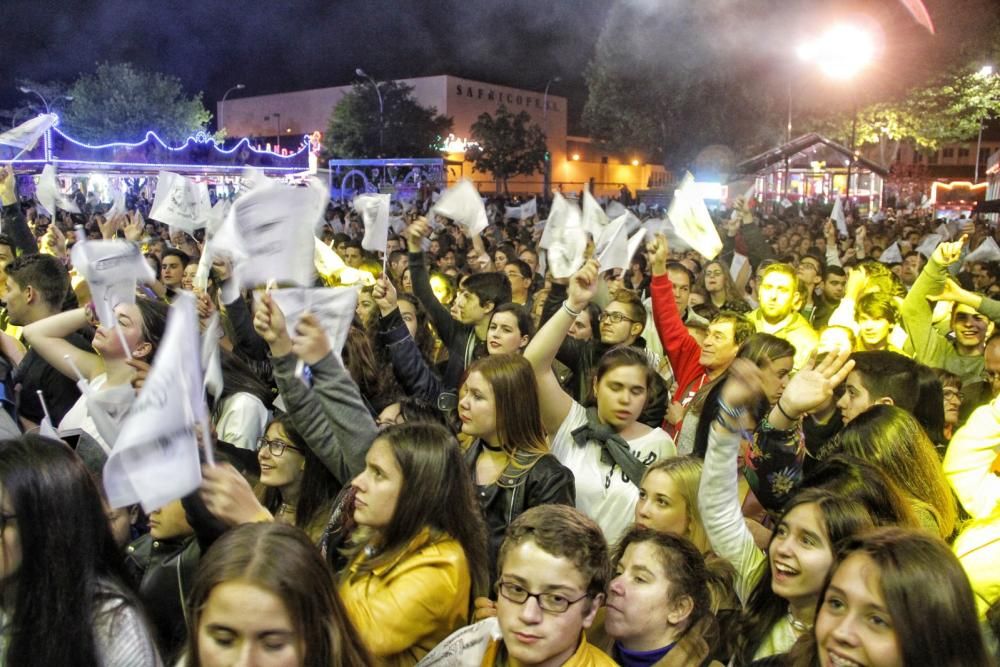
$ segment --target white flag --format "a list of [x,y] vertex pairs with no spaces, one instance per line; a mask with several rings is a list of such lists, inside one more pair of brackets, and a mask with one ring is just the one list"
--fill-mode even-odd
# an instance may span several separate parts
[[609,221],[608,217],[594,197],[589,193],[589,188],[585,188],[582,201],[582,225],[584,230],[589,233],[595,241],[599,238],[604,228],[608,225]]
[[224,387],[224,382],[221,364],[221,354],[219,342],[222,332],[219,315],[216,311],[212,316],[201,337],[201,357],[204,368],[204,388],[214,397],[217,407]]
[[116,508],[140,502],[145,511],[149,512],[194,491],[200,486],[201,476],[195,426],[207,412],[204,403],[197,314],[193,295],[181,292],[171,306],[165,332],[152,367],[137,398],[125,419],[114,447],[104,467],[103,480],[110,506]]
[[952,231],[947,224],[942,223],[935,229],[935,233],[941,236],[942,239],[949,240],[952,238]]
[[105,328],[110,329],[116,326],[114,308],[121,304],[134,304],[137,281],[152,282],[156,276],[136,244],[121,240],[93,240],[75,243],[71,251],[71,258],[75,269],[86,281],[90,289],[91,297],[101,323]]
[[314,242],[314,253],[313,257],[314,263],[319,274],[325,278],[330,278],[345,269],[346,264],[333,248],[323,243],[321,239],[315,237]]
[[255,187],[234,202],[225,221],[208,246],[208,252],[228,254],[233,258],[235,275],[242,288],[265,285],[272,279],[280,283],[291,283],[304,286],[312,285],[315,274],[313,259],[315,250],[314,223],[323,216],[328,198],[325,185],[316,179],[310,178],[307,187],[290,186],[275,182]]
[[365,230],[361,244],[364,249],[371,251],[386,252],[389,227],[390,194],[363,194],[355,197],[353,201],[353,207],[362,217]]
[[536,198],[533,198],[520,206],[522,219],[527,219],[537,215],[537,203]]
[[606,215],[610,220],[614,220],[627,212],[626,207],[618,201],[614,200],[609,202],[605,210]]
[[966,264],[974,262],[996,261],[1000,261],[1000,247],[992,237],[987,237],[976,249],[968,253],[964,260]]
[[495,616],[459,629],[448,636],[418,662],[416,667],[478,667],[483,664],[484,658],[491,644],[502,639],[502,632]]
[[587,244],[587,235],[582,226],[580,209],[556,192],[538,247],[545,248],[548,266],[554,278],[566,278],[574,274],[584,263],[584,254]]
[[108,221],[127,214],[125,194],[117,189],[113,189],[111,193],[112,195],[112,206],[105,212],[105,217]]
[[289,336],[296,336],[295,330],[303,314],[309,311],[317,318],[321,326],[327,333],[332,351],[336,354],[340,353],[346,341],[355,312],[359,290],[357,286],[328,288],[291,288],[270,290],[270,295],[284,315]]
[[488,219],[482,199],[474,184],[469,179],[463,179],[455,185],[445,191],[437,200],[428,216],[428,221],[432,220],[434,214],[446,217],[465,227],[468,233],[472,235],[477,235],[483,232],[488,226]]
[[884,250],[878,261],[887,264],[897,264],[902,262],[902,255],[898,243],[895,242]]
[[38,141],[45,133],[49,129],[58,123],[58,118],[56,114],[49,113],[40,115],[23,123],[12,129],[0,134],[0,144],[6,145],[21,149],[22,153],[34,148]]
[[630,257],[627,256],[628,246],[628,239],[625,228],[625,217],[622,216],[604,227],[595,242],[594,256],[600,265],[602,272],[617,268],[627,270]]
[[781,202],[780,200],[780,205],[785,209],[789,208],[793,206],[792,202],[788,199],[786,198],[782,198]]
[[838,232],[842,238],[850,235],[846,224],[846,217],[843,208],[842,200],[838,194],[835,200],[830,217],[835,222]]
[[693,175],[686,173],[679,188],[675,192],[667,214],[677,235],[683,239],[695,250],[707,259],[713,259],[722,249],[722,242],[702,198],[695,192]]
[[56,215],[57,208],[73,213],[80,213],[79,208],[73,200],[62,192],[57,180],[55,166],[51,164],[46,164],[39,178],[36,188],[36,200],[49,216],[54,219]]
[[157,184],[153,203],[149,214],[149,218],[168,225],[172,228],[191,234],[196,230],[205,227],[211,215],[211,203],[206,183],[196,183],[192,180],[176,173],[160,171],[157,177]]
[[732,263],[730,267],[730,276],[735,283],[739,280],[740,273],[744,266],[748,264],[749,260],[746,256],[739,253],[734,253]]
[[928,258],[931,256],[936,248],[944,239],[942,235],[935,233],[933,233],[926,236],[919,246],[916,248],[917,252]]
[[522,219],[522,208],[519,206],[505,206],[504,211],[504,219],[511,219],[518,220]]

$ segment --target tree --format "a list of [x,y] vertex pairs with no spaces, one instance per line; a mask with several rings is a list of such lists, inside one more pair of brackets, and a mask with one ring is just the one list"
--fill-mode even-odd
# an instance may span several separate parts
[[[720,30],[717,26],[729,10],[700,3],[680,4],[666,12],[655,3],[618,3],[611,8],[586,75],[588,95],[582,119],[593,137],[612,150],[636,152],[673,170],[689,166],[699,151],[710,145],[723,144],[740,154],[750,152],[782,141],[782,115],[770,108],[767,80],[760,73],[771,70],[723,40],[705,39]],[[740,14],[753,14],[753,9],[741,6]]]
[[[855,146],[878,145],[880,150],[879,162],[888,165],[896,161],[901,143],[911,143],[918,148],[935,151],[943,144],[967,141],[975,138],[983,121],[997,115],[996,109],[1000,106],[1000,75],[984,76],[973,65],[951,70],[907,91],[900,99],[873,104],[857,111],[855,134]],[[815,118],[811,124],[815,130],[833,137],[842,137],[848,144],[854,119],[851,113]]]
[[205,129],[212,115],[203,105],[201,92],[188,98],[178,77],[140,69],[128,63],[113,64],[99,63],[93,73],[83,74],[71,85],[68,92],[73,98],[62,120],[61,126],[70,136],[91,143],[141,140],[150,129],[167,142],[179,142],[196,133]]
[[548,157],[545,134],[538,124],[529,124],[532,118],[523,110],[515,115],[508,111],[505,105],[500,105],[494,117],[487,113],[482,113],[471,127],[471,137],[475,144],[466,151],[466,158],[472,162],[474,172],[490,172],[502,187],[505,194],[508,193],[508,178],[517,175],[530,175],[543,169],[545,161]]
[[[355,83],[351,91],[345,95],[333,110],[324,139],[324,147],[331,156],[341,158],[388,157],[412,158],[440,156],[440,143],[451,131],[452,119],[437,113],[437,109],[422,107],[412,95],[413,87],[397,81],[378,82],[377,92],[372,83]],[[378,92],[382,100],[381,113]]]

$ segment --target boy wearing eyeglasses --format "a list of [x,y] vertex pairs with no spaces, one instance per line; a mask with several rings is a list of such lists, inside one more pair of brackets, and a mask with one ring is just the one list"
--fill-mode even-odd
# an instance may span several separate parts
[[591,626],[602,603],[610,571],[608,549],[602,532],[595,522],[574,508],[560,505],[542,505],[527,510],[510,525],[499,553],[499,576],[497,585],[496,618],[490,618],[453,633],[417,665],[444,667],[472,664],[480,655],[482,666],[519,665],[544,665],[574,667],[609,667],[615,665],[613,660],[586,640],[585,630]]

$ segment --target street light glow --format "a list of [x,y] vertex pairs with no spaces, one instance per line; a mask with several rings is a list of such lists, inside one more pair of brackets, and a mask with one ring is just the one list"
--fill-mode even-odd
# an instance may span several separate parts
[[984,78],[992,76],[994,69],[992,65],[983,65],[978,72],[979,76]]
[[858,25],[842,23],[835,25],[812,41],[800,45],[797,50],[798,58],[816,65],[824,75],[836,80],[848,80],[870,64],[874,58],[876,49],[876,40],[872,32]]

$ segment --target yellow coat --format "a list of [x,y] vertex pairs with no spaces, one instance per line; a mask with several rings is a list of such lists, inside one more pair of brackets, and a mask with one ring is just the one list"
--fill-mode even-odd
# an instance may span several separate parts
[[363,552],[350,563],[346,577],[339,586],[339,593],[356,628],[380,665],[413,665],[450,634],[467,623],[470,604],[471,581],[466,556],[459,542],[446,535],[434,541],[426,527],[390,562],[371,571],[359,572],[359,566],[366,558]]

